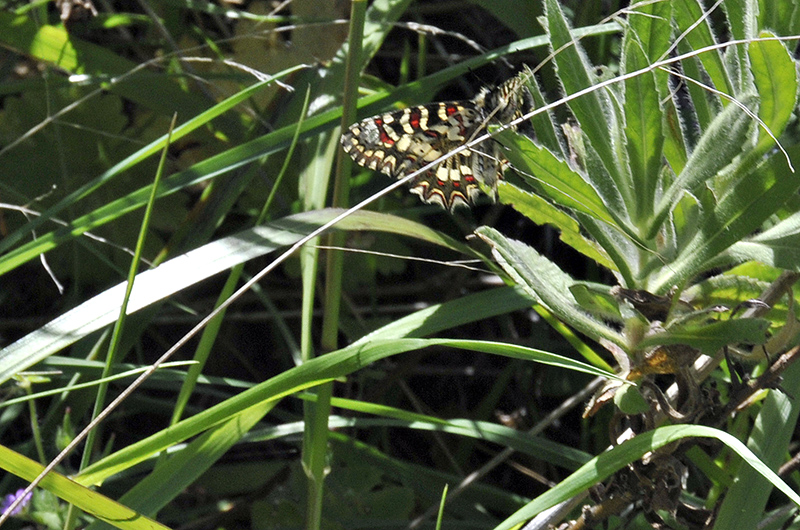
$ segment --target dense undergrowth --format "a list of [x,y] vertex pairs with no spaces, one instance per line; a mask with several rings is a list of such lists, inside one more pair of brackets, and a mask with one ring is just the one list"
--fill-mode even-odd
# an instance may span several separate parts
[[[291,3],[99,5],[95,16],[82,4],[6,6],[0,17],[2,107],[0,111],[0,382],[0,494],[23,500],[8,527],[231,528],[509,528],[533,518],[564,528],[796,528],[797,496],[798,330],[793,289],[800,267],[796,49],[800,12],[797,2],[668,0],[611,6],[598,2],[412,2],[405,0],[343,3],[295,0]],[[536,105],[515,124],[492,121],[461,152],[503,158],[504,179],[473,208],[448,212],[401,190],[380,194],[393,181],[350,164],[340,148],[341,127],[376,114],[435,101],[469,101],[483,85],[496,86],[517,74]],[[21,492],[52,462],[56,467],[25,500]],[[55,460],[70,442],[78,447]]]

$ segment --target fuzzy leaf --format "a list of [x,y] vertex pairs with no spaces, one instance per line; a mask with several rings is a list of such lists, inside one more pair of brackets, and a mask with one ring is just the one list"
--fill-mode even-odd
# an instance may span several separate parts
[[558,158],[548,150],[537,145],[524,136],[506,130],[499,133],[495,138],[503,144],[511,147],[506,154],[512,165],[525,180],[531,183],[538,192],[564,207],[578,211],[612,225],[618,224],[595,189],[585,180],[583,176],[575,171],[564,161]]
[[[568,104],[579,124],[582,131],[601,160],[612,181],[616,186],[607,188],[608,193],[624,194],[629,191],[628,178],[624,176],[618,161],[620,160],[618,149],[621,148],[620,131],[614,110],[606,88],[591,91],[575,99],[571,100]],[[546,30],[550,38],[558,75],[566,93],[570,95],[589,88],[596,84],[596,77],[591,64],[587,58],[578,40],[573,37],[559,4],[556,0],[546,0]],[[619,203],[608,196],[606,202]],[[626,205],[631,202],[623,201]]]
[[[660,293],[703,271],[706,264],[730,247],[760,227],[763,222],[777,211],[800,187],[800,176],[790,171],[782,155],[776,153],[761,167],[740,180],[726,195],[721,198],[714,209],[705,211],[699,231],[692,241],[683,248],[680,254],[670,266],[662,269],[658,277],[648,288],[651,292]],[[800,159],[800,146],[795,146],[786,150],[793,161]]]
[[754,319],[743,318],[716,322],[710,324],[697,326],[689,325],[676,330],[671,329],[647,337],[638,344],[639,348],[680,344],[690,346],[708,355],[712,355],[726,345],[739,343],[752,344],[762,344],[766,342],[766,331],[771,323],[765,319]]
[[616,267],[606,254],[593,242],[587,239],[581,234],[580,225],[575,219],[537,195],[525,191],[506,181],[499,181],[498,186],[498,191],[501,203],[510,205],[521,214],[540,225],[548,224],[560,230],[560,239],[584,255],[612,270]]
[[748,240],[736,243],[730,248],[728,253],[738,261],[754,260],[764,264],[788,270],[800,271],[800,213],[796,213],[764,232]]
[[[698,0],[674,0],[673,5],[673,12],[680,32],[689,31],[685,36],[685,40],[692,50],[697,50],[717,44],[717,40],[713,35],[709,19],[702,6]],[[716,89],[731,95],[735,93],[723,60],[718,50],[708,50],[697,56]],[[724,99],[722,104],[726,104]]]
[[[752,75],[760,97],[759,116],[775,137],[780,136],[793,113],[796,106],[796,95],[798,86],[796,67],[795,63],[782,43],[778,41],[761,40],[752,42],[749,48]],[[774,144],[773,140],[764,129],[760,127],[758,147],[764,150]],[[763,32],[758,36],[764,38],[774,37],[771,33]]]
[[[664,141],[662,129],[662,115],[654,73],[648,72],[625,80],[625,134],[628,159],[637,190],[635,218],[646,218],[650,216],[661,169],[662,150]],[[624,50],[625,67],[626,71],[634,71],[646,67],[648,63],[642,48],[642,44],[632,37],[633,33],[629,31]]]
[[524,243],[507,238],[492,228],[480,227],[475,233],[492,247],[492,254],[501,266],[517,284],[535,300],[541,303],[564,322],[596,340],[606,339],[620,346],[625,344],[624,338],[618,333],[602,322],[592,317],[577,305],[569,290],[575,282],[555,264]]
[[[746,144],[746,138],[753,120],[739,105],[730,105],[713,120],[705,132],[681,173],[666,191],[656,209],[655,220],[649,233],[654,234],[660,227],[670,210],[685,192],[692,192],[701,186],[734,160]],[[749,108],[755,103],[755,96],[740,98],[741,103]]]

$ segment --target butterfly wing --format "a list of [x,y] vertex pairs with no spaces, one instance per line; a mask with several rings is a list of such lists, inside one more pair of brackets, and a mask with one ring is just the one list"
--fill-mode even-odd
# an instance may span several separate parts
[[[430,105],[414,107],[366,119],[350,127],[342,136],[343,148],[357,164],[397,178],[401,178],[433,162],[475,137],[484,125],[483,113],[471,102],[443,102]],[[418,175],[411,183],[411,192],[417,194],[425,203],[434,203],[451,210],[459,206],[469,206],[480,194],[479,180],[486,180],[490,185],[496,182],[497,167],[490,158],[481,152],[482,144],[472,149],[460,152]],[[487,178],[487,173],[493,173]]]

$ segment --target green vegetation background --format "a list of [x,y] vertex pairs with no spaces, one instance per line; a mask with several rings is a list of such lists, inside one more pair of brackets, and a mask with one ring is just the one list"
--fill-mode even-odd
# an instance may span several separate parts
[[[526,293],[502,285],[512,274],[486,258],[503,243],[470,235],[482,225],[535,248],[575,280],[614,285],[600,250],[593,261],[559,238],[559,230],[538,225],[508,206],[489,203],[451,215],[399,189],[339,224],[337,236],[317,238],[272,270],[169,359],[175,364],[150,376],[56,469],[76,482],[45,481],[24,515],[44,528],[118,526],[187,528],[405,528],[412,519],[431,529],[444,485],[455,486],[476,469],[486,473],[447,502],[442,528],[494,528],[556,483],[583,490],[565,478],[608,447],[611,405],[589,419],[580,418],[591,392],[580,393],[608,363],[548,311],[535,312]],[[350,5],[344,1],[297,0],[293,2],[97,4],[99,14],[82,18],[77,3],[65,23],[52,3],[6,4],[0,16],[0,331],[3,406],[0,413],[1,494],[21,489],[145,367],[156,361],[232,292],[314,228],[336,217],[337,208],[356,204],[392,182],[371,172],[335,169],[342,112],[353,117],[355,87],[346,83]],[[536,75],[548,100],[558,99],[563,87],[550,60],[539,1],[421,2],[378,0],[366,11],[361,69],[358,118],[397,107],[471,97],[483,86],[495,86],[526,66],[545,65]],[[581,44],[601,80],[619,74],[621,49],[620,2],[559,2],[572,26],[586,31]],[[722,465],[685,490],[713,508],[736,474]],[[132,315],[120,323],[120,308],[132,259],[142,271],[161,263],[157,274],[136,278],[144,298],[129,300]],[[778,2],[770,15],[771,28],[793,34],[794,2]],[[536,437],[525,433],[576,393],[580,396]],[[756,298],[775,271],[755,273],[739,298]],[[681,116],[699,136],[719,111],[711,106],[708,116]],[[671,431],[632,450],[640,454],[673,440]],[[732,419],[727,431],[746,432],[756,413]],[[696,458],[701,463],[734,459],[734,449]],[[640,513],[610,527],[648,528]],[[553,111],[553,123],[570,124],[571,114],[563,106]],[[516,450],[497,467],[486,466],[505,449]],[[606,478],[600,471],[577,479],[593,485]],[[784,496],[768,510],[792,512]],[[174,114],[178,121],[169,143],[164,140]],[[142,239],[143,211],[153,208]],[[155,201],[150,199],[156,174],[161,178]],[[639,457],[628,455],[613,461],[618,467]],[[794,203],[771,220],[789,218]],[[698,429],[692,435],[725,438]],[[5,523],[19,529],[24,517]],[[779,309],[789,322],[787,301]]]

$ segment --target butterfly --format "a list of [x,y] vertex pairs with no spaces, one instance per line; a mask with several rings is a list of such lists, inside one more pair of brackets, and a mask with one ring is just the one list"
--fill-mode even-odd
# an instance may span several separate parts
[[[472,100],[431,103],[373,116],[350,126],[340,137],[343,150],[359,165],[400,179],[437,160],[451,151],[486,133],[488,126],[506,124],[534,109],[533,99],[526,85],[529,73],[522,73],[492,90],[485,88]],[[423,202],[437,204],[452,212],[458,207],[470,207],[481,194],[481,183],[496,195],[497,182],[502,176],[506,163],[499,144],[490,138],[460,152],[434,166],[412,179],[410,191],[420,197]],[[530,128],[528,121],[511,129]]]

